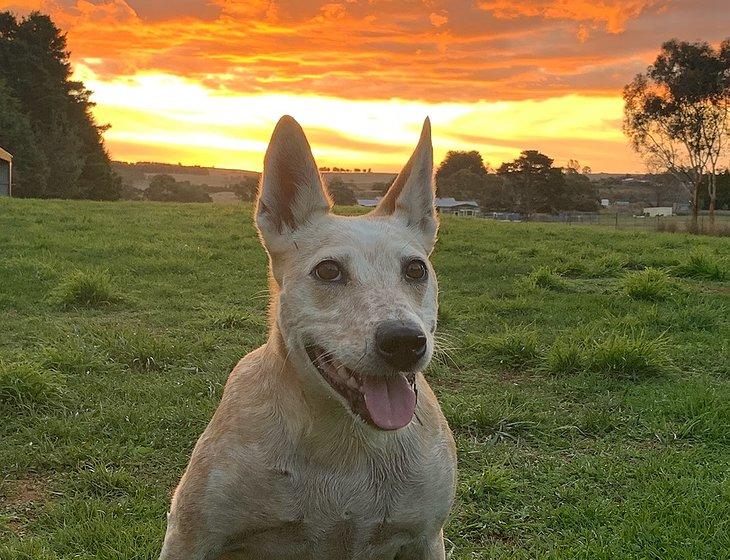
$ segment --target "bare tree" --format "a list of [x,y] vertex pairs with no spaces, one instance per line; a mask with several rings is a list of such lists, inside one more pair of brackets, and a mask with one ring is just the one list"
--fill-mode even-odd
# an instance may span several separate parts
[[625,113],[624,130],[634,148],[643,158],[652,171],[666,171],[679,178],[692,195],[692,226],[696,231],[700,190],[707,178],[710,198],[711,220],[713,225],[716,190],[715,174],[728,141],[728,101],[730,93],[730,40],[725,40],[717,51],[705,42],[690,43],[673,40],[663,44],[661,52],[645,74],[640,74],[624,88]]

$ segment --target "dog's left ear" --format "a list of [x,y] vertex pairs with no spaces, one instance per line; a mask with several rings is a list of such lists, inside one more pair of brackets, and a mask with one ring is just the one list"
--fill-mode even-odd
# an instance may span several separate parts
[[291,234],[316,216],[328,213],[331,208],[331,203],[324,187],[309,144],[301,127],[293,118],[287,115],[281,118],[275,128],[264,158],[264,165],[257,203],[255,219],[265,245],[270,254],[284,251],[292,245]]
[[435,192],[433,178],[433,155],[430,120],[426,117],[418,144],[411,157],[372,214],[383,216],[391,216],[402,221],[416,232],[427,252],[431,251],[435,242],[438,225],[438,221],[435,208]]

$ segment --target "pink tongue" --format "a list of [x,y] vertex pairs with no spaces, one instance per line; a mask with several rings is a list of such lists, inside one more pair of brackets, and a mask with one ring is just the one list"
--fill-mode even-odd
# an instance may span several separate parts
[[394,430],[406,426],[411,420],[415,410],[416,402],[416,394],[403,374],[385,377],[363,376],[363,390],[366,406],[374,423],[383,430]]

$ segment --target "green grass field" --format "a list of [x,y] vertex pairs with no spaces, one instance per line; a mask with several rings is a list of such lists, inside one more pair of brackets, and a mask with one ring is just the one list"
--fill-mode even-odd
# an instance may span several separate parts
[[[460,464],[459,496],[446,530],[451,558],[730,559],[730,239],[553,225],[515,224],[444,218],[434,261],[441,283],[440,333],[443,346],[427,373],[457,438]],[[169,497],[195,441],[215,409],[227,374],[237,360],[266,339],[266,260],[251,223],[249,207],[139,203],[46,202],[0,199],[0,559],[155,559],[160,549]]]

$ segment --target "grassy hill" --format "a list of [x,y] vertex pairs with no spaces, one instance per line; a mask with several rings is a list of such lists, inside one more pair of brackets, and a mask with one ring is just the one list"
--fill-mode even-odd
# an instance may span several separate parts
[[[728,262],[730,240],[545,224],[514,224],[445,217],[434,259],[442,290],[440,316],[441,352],[427,373],[455,433],[459,447],[460,475],[457,503],[447,527],[447,546],[454,559],[609,558],[727,558],[730,547],[730,288]],[[0,560],[157,558],[169,499],[195,441],[213,413],[229,370],[242,355],[264,342],[266,329],[266,260],[251,223],[249,207],[187,204],[62,202],[0,199]]]

